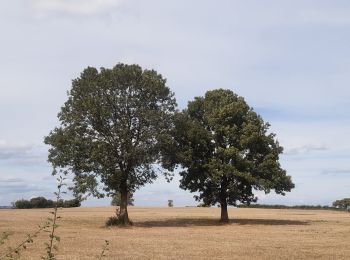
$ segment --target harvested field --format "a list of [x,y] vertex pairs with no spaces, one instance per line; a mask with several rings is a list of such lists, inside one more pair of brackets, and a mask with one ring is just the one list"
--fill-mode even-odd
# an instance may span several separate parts
[[[62,217],[57,233],[61,238],[57,259],[96,259],[100,253],[105,239],[111,242],[105,259],[350,259],[350,214],[345,212],[321,210],[261,209],[229,208],[229,215],[232,219],[230,224],[224,225],[219,224],[218,220],[220,212],[218,208],[189,208],[130,207],[129,214],[135,225],[128,228],[108,228],[104,226],[105,219],[114,214],[115,209],[111,207],[81,207],[83,208],[63,209],[59,212]],[[0,232],[6,231],[12,233],[9,242],[0,247],[0,252],[4,252],[7,246],[14,245],[26,237],[26,233],[31,233],[36,230],[38,224],[43,223],[48,215],[49,210],[44,209],[32,209],[28,210],[0,210]],[[44,243],[48,238],[48,233],[41,233],[22,255],[22,259],[39,259],[45,252]]]

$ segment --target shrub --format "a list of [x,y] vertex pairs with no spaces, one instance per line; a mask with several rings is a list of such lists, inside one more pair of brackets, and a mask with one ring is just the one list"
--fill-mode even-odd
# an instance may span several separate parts
[[37,198],[32,198],[30,201],[31,207],[34,208],[46,208],[53,207],[53,201],[51,200],[47,200],[46,198],[42,197],[35,197]]
[[32,207],[31,203],[27,200],[21,199],[22,200],[18,200],[13,204],[15,208],[22,209],[27,209],[32,208]]
[[16,201],[12,204],[14,208],[20,209],[41,208],[52,208],[57,207],[61,208],[80,207],[81,205],[81,200],[77,198],[70,200],[66,200],[60,199],[57,201],[53,201],[49,199],[49,200],[43,197],[35,197],[28,201],[28,200],[21,199]]
[[[108,218],[105,224],[107,226],[121,226],[125,224],[117,217],[119,216],[113,216],[109,218]],[[133,224],[131,220],[129,224],[131,225]]]
[[106,226],[116,226],[120,224],[120,221],[118,217],[116,216],[112,216],[114,217],[109,217],[106,222],[106,224],[105,222]]

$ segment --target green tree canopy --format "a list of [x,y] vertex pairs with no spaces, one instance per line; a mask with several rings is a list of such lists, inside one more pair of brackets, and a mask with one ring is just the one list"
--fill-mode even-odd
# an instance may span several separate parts
[[90,194],[99,197],[121,193],[121,203],[118,218],[122,224],[130,224],[127,209],[128,193],[154,180],[157,175],[154,165],[160,157],[160,148],[168,138],[176,103],[173,94],[166,85],[166,80],[154,70],[144,70],[138,65],[118,64],[111,69],[101,68],[100,71],[92,67],[86,68],[77,79],[73,80],[71,89],[68,94],[68,99],[62,107],[58,117],[61,124],[52,131],[45,139],[45,143],[50,145],[49,154],[49,160],[55,168],[66,173],[70,172],[74,174],[75,194]]
[[239,202],[244,203],[256,202],[258,197],[254,196],[254,190],[261,190],[268,194],[272,189],[278,194],[284,195],[286,191],[290,191],[294,186],[291,179],[281,167],[279,161],[279,156],[282,152],[282,148],[276,140],[274,134],[268,132],[269,125],[247,105],[243,98],[238,96],[229,90],[219,89],[206,92],[205,97],[197,97],[189,103],[187,108],[176,115],[174,134],[174,145],[167,147],[167,156],[163,163],[165,167],[172,169],[176,165],[181,165],[184,170],[179,173],[182,177],[180,187],[200,194],[194,197],[206,205],[221,204],[221,221],[228,222],[227,205],[235,205]]

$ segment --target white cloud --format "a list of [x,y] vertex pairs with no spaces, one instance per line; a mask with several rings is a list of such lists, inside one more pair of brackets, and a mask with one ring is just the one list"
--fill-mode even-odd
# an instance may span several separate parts
[[32,6],[36,12],[37,12],[41,15],[45,15],[48,13],[56,13],[71,14],[88,15],[92,15],[97,13],[101,13],[109,10],[120,5],[124,0],[32,0]]
[[4,140],[0,140],[0,161],[3,164],[13,164],[17,166],[22,165],[20,166],[29,165],[37,165],[46,166],[46,160],[47,151],[46,147],[40,145],[34,145],[22,143],[9,143]]

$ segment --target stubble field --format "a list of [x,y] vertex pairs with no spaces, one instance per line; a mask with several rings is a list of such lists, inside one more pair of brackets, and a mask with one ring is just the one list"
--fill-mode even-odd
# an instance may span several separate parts
[[[105,219],[114,214],[115,209],[111,207],[83,207],[71,209],[60,209],[61,218],[57,232],[61,239],[56,259],[97,259],[101,251],[105,239],[111,243],[104,259],[350,259],[350,214],[345,212],[318,210],[295,210],[257,209],[229,209],[230,224],[222,225],[217,222],[220,212],[218,208],[184,208],[130,207],[129,214],[135,225],[128,228],[108,228],[104,226]],[[0,248],[2,254],[7,246],[14,245],[25,238],[27,233],[31,233],[37,229],[37,225],[45,221],[48,215],[49,210],[43,209],[32,209],[28,210],[0,210],[0,232],[8,231],[12,234],[9,241]],[[22,254],[22,259],[39,259],[45,252],[44,244],[48,237],[48,233],[41,233],[27,249]]]

